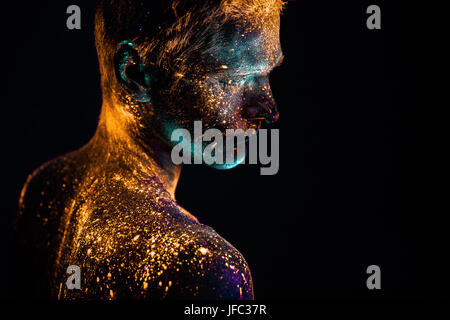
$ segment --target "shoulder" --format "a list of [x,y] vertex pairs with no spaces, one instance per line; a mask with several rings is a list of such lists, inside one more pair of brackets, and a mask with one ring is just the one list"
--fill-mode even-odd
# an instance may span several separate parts
[[36,202],[40,203],[47,198],[48,195],[52,195],[56,196],[70,187],[73,181],[65,181],[70,172],[74,173],[75,169],[73,164],[69,157],[63,156],[47,162],[39,167],[29,175],[22,189],[19,202],[19,208],[25,207],[27,205],[31,205]]
[[211,228],[200,224],[195,224],[183,231],[181,239],[185,239],[183,248],[179,250],[176,261],[177,269],[169,271],[165,277],[169,282],[171,278],[176,280],[171,283],[179,288],[174,288],[172,296],[193,297],[200,299],[228,299],[233,300],[253,298],[253,288],[250,270],[246,261],[240,252]]
[[[91,293],[97,297],[102,296],[107,299],[112,298],[165,299],[215,299],[244,300],[253,299],[253,290],[251,274],[247,263],[241,253],[209,227],[196,223],[168,226],[158,225],[150,233],[142,233],[137,230],[126,235],[126,239],[120,239],[115,235],[113,240],[120,242],[110,255],[90,250],[90,256],[84,265],[88,272],[84,275],[85,279],[86,293]],[[87,261],[92,260],[92,264]]]
[[65,167],[66,162],[59,157],[41,166],[29,176],[21,192],[16,215],[13,222],[13,232],[11,243],[14,252],[10,262],[15,273],[14,277],[18,283],[25,281],[21,275],[29,268],[35,270],[36,277],[24,284],[32,288],[26,293],[18,293],[18,295],[38,293],[44,297],[50,294],[50,281],[46,278],[53,268],[52,260],[55,256],[60,234],[60,219],[65,207],[64,199],[66,194],[70,193],[70,185],[57,174]]

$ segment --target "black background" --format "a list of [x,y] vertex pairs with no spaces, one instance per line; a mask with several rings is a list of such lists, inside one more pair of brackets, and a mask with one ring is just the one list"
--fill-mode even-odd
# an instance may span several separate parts
[[[230,171],[219,171],[201,166],[184,166],[177,193],[179,203],[233,244],[246,258],[252,271],[256,299],[334,298],[369,298],[448,297],[445,284],[447,266],[440,260],[444,252],[430,249],[431,222],[427,212],[420,212],[416,197],[409,122],[410,108],[408,82],[410,71],[406,62],[408,54],[404,43],[408,32],[404,26],[402,9],[386,1],[364,2],[330,1],[290,1],[282,19],[281,34],[285,63],[272,74],[271,83],[281,114],[280,120],[274,127],[281,129],[280,170],[277,176],[259,176],[259,166],[244,165]],[[1,216],[3,257],[7,256],[11,220],[26,176],[43,163],[80,147],[91,138],[95,130],[101,105],[98,68],[93,35],[94,1],[49,1],[16,10],[15,28],[22,32],[3,43],[12,73],[7,89],[9,98],[4,109],[12,114],[4,117],[5,139],[10,151],[3,156],[9,162],[5,167],[3,200],[5,211]],[[66,10],[69,4],[78,4],[82,11],[82,30],[66,30]],[[368,291],[366,268],[371,264],[380,265],[382,273],[382,290]],[[369,4],[378,4],[382,11],[382,30],[368,30],[366,9]],[[4,278],[1,296],[7,296],[6,285],[15,285]],[[8,274],[7,263],[1,263],[2,274]]]

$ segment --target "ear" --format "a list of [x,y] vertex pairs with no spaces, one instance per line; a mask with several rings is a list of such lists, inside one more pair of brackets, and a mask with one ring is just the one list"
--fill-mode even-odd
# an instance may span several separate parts
[[135,99],[141,102],[150,102],[150,78],[149,71],[144,66],[138,53],[134,47],[133,42],[125,41],[118,45],[114,58],[114,66],[117,79],[124,89]]

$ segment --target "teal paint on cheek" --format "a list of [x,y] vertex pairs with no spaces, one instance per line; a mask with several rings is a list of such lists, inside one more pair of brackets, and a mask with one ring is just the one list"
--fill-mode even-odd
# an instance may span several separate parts
[[[206,165],[216,169],[223,170],[228,170],[234,168],[244,162],[246,157],[247,150],[242,153],[241,157],[236,157],[232,163],[226,163],[226,153],[224,148],[223,152],[223,159],[224,163],[220,164],[206,164],[204,161],[204,152],[206,147],[211,143],[210,141],[206,142],[202,141],[199,149],[195,149],[195,136],[191,133],[193,132],[187,133],[189,136],[188,140],[183,137],[178,137],[177,141],[172,140],[172,135],[174,131],[181,128],[181,127],[167,121],[163,121],[164,125],[163,125],[165,133],[171,142],[172,146],[179,145],[185,150],[189,152],[189,156],[191,159],[191,164],[195,163],[195,159]],[[224,142],[223,147],[225,148],[226,144]]]

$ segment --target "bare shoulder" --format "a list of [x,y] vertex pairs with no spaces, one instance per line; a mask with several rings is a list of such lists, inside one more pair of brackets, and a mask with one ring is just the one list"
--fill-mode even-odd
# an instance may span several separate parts
[[[68,158],[64,157],[60,157],[42,165],[29,175],[22,189],[19,200],[15,228],[20,232],[22,228],[36,230],[38,244],[42,234],[42,229],[54,229],[59,223],[59,218],[66,204],[65,200],[69,198],[68,194],[73,195],[73,181],[68,179],[69,173],[74,171],[73,166]],[[32,225],[34,228],[28,228],[27,225]]]
[[[24,188],[21,199],[21,211],[27,216],[22,229],[26,231],[30,222],[36,226],[34,235],[27,235],[28,242],[42,247],[42,252],[38,252],[43,261],[48,261],[43,266],[56,271],[51,291],[56,292],[61,299],[108,299],[125,298],[148,299],[253,299],[253,290],[251,274],[247,263],[241,253],[213,229],[196,221],[183,211],[176,203],[158,195],[156,191],[151,196],[124,188],[120,182],[112,179],[91,188],[91,193],[74,206],[66,201],[74,202],[80,192],[77,188],[77,179],[82,179],[84,161],[70,157],[61,157],[42,166],[31,175]],[[67,279],[66,268],[72,264],[81,267],[82,290],[67,290],[65,283]],[[47,254],[49,243],[53,245],[55,253]],[[61,221],[66,221],[65,229],[61,229]]]
[[74,181],[77,177],[77,172],[80,171],[78,165],[73,160],[72,154],[68,155],[59,157],[45,163],[32,172],[28,177],[22,189],[19,203],[19,207],[36,205],[38,203],[50,202],[57,201],[58,197],[62,195],[67,198],[66,193],[73,191]]
[[[34,295],[45,298],[50,296],[52,274],[59,244],[61,240],[61,233],[60,222],[66,206],[65,200],[69,198],[68,194],[73,194],[72,185],[64,179],[64,171],[69,170],[70,163],[63,158],[58,158],[41,166],[30,175],[22,189],[18,206],[17,214],[14,221],[14,230],[12,244],[14,255],[11,259],[11,263],[14,274],[15,281],[19,283],[25,282],[21,287],[26,286],[30,288],[25,295]],[[38,277],[31,279],[26,279],[22,277],[31,268]],[[19,296],[25,294],[21,292]]]
[[[152,225],[140,228],[134,223],[135,229],[108,235],[103,231],[101,242],[109,243],[109,248],[104,245],[82,244],[76,260],[84,262],[84,285],[87,289],[82,294],[85,298],[98,297],[105,299],[126,298],[151,299],[242,299],[253,299],[253,290],[251,274],[247,263],[241,253],[210,227],[198,223],[163,220],[152,221]],[[69,300],[73,292],[67,292]],[[76,292],[74,298],[80,297]]]
[[253,299],[253,290],[251,274],[247,263],[242,254],[233,246],[210,227],[200,224],[195,224],[188,228],[181,231],[180,235],[184,242],[183,248],[178,252],[179,260],[177,260],[178,268],[167,273],[165,277],[167,282],[174,278],[179,290],[174,291],[175,294],[187,297],[195,297],[201,299]]

